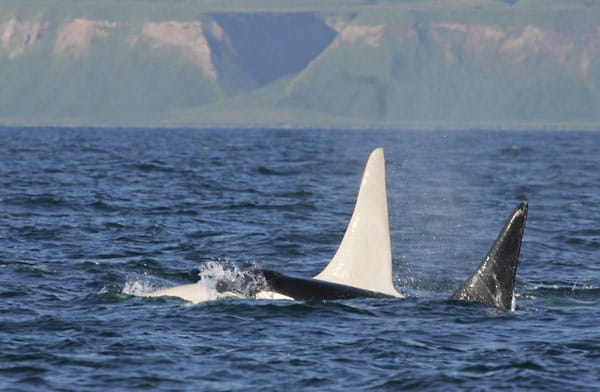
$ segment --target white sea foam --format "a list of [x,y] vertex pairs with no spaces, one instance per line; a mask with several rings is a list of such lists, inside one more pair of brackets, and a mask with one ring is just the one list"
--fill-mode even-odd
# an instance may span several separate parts
[[199,272],[199,283],[211,288],[215,288],[219,291],[226,291],[236,293],[246,297],[250,297],[254,296],[256,292],[265,286],[264,277],[260,274],[255,274],[252,269],[243,271],[233,262],[226,260],[222,261],[211,261],[203,263],[200,267]]
[[234,281],[242,278],[243,274],[239,267],[230,261],[225,260],[223,261],[209,261],[202,264],[199,269],[199,282],[207,286],[214,288],[218,282],[223,280],[228,281]]
[[[199,287],[198,289],[203,291],[203,298],[210,300],[221,298],[240,297],[238,298],[250,297],[254,297],[257,292],[265,288],[266,285],[262,274],[255,273],[253,269],[243,271],[234,263],[228,260],[217,260],[206,262],[200,265],[198,275],[199,279],[197,283]],[[174,282],[171,284],[164,282],[157,283],[148,277],[135,276],[127,279],[121,291],[124,294],[137,296],[179,286],[180,284]]]

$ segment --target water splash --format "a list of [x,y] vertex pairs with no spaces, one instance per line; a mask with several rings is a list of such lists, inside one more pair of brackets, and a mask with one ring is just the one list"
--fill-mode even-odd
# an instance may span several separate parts
[[[239,266],[226,259],[224,260],[209,261],[200,265],[197,270],[198,279],[196,283],[199,291],[203,293],[203,300],[215,300],[221,298],[256,298],[256,293],[267,287],[264,277],[254,266],[248,270],[241,270]],[[127,295],[142,296],[162,290],[176,287],[180,285],[175,282],[164,282],[156,283],[153,279],[145,276],[143,278],[137,277],[132,278],[128,278],[120,292]]]
[[[138,280],[140,279],[130,280],[128,279],[125,283],[121,291],[122,294],[137,296],[146,293],[156,291],[158,288],[156,284],[147,280]],[[104,286],[100,293],[104,293],[103,292],[106,288]]]
[[255,271],[255,267],[243,272],[235,263],[228,261],[210,261],[201,265],[198,273],[199,279],[198,283],[216,290],[220,293],[229,292],[242,297],[255,297],[256,293],[267,286],[263,275]]

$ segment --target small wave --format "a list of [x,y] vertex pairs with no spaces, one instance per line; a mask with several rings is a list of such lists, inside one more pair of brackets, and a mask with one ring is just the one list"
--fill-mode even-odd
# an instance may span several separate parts
[[542,282],[533,282],[529,284],[524,293],[521,294],[522,298],[527,299],[565,299],[589,302],[593,302],[600,301],[600,287],[587,283],[560,281],[553,282],[549,281]]
[[102,200],[96,200],[88,204],[88,206],[98,211],[105,212],[112,212],[119,211],[119,208]]
[[10,231],[18,237],[30,240],[48,240],[58,238],[61,234],[54,228],[47,228],[29,225],[21,227],[13,228]]
[[186,236],[192,239],[201,239],[214,237],[218,237],[227,235],[227,233],[223,231],[211,230],[200,230],[191,233]]
[[291,213],[295,212],[318,211],[318,210],[313,203],[301,202],[291,201],[293,202],[269,202],[242,201],[238,202],[224,203],[220,206],[226,210],[242,210],[246,211],[250,210],[267,211],[281,211]]
[[256,170],[258,174],[270,176],[286,176],[302,174],[302,170],[298,168],[274,168],[262,166],[259,166]]
[[153,161],[151,162],[147,162],[134,165],[134,167],[142,172],[148,173],[153,172],[172,173],[176,171],[173,167],[171,167],[164,162],[160,161]]
[[2,202],[9,205],[31,209],[50,209],[73,208],[79,207],[78,205],[58,195],[47,193],[44,194],[32,195],[23,194],[3,199]]

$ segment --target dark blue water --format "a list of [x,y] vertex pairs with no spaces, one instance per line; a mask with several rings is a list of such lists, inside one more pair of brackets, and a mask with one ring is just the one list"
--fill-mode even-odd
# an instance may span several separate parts
[[[552,132],[463,132],[63,129],[18,129],[0,128],[0,389],[5,390],[335,390],[588,390],[600,387],[600,133]],[[157,288],[192,282],[197,268],[211,264],[228,271],[257,266],[305,276],[317,274],[333,255],[351,214],[364,164],[372,147],[385,147],[395,285],[408,298],[315,302],[223,300],[193,306],[173,298],[146,299],[125,294],[137,288]],[[530,206],[518,274],[516,312],[510,312],[445,300],[481,261],[512,209],[524,199]]]

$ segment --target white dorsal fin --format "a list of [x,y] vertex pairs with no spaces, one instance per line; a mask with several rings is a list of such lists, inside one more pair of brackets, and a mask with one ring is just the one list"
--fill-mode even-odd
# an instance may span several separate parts
[[383,148],[377,148],[371,154],[365,168],[352,217],[337,251],[333,258],[322,272],[315,276],[315,279],[342,284],[354,287],[401,297],[394,287],[392,279],[392,259],[388,215],[385,175],[385,164]]

